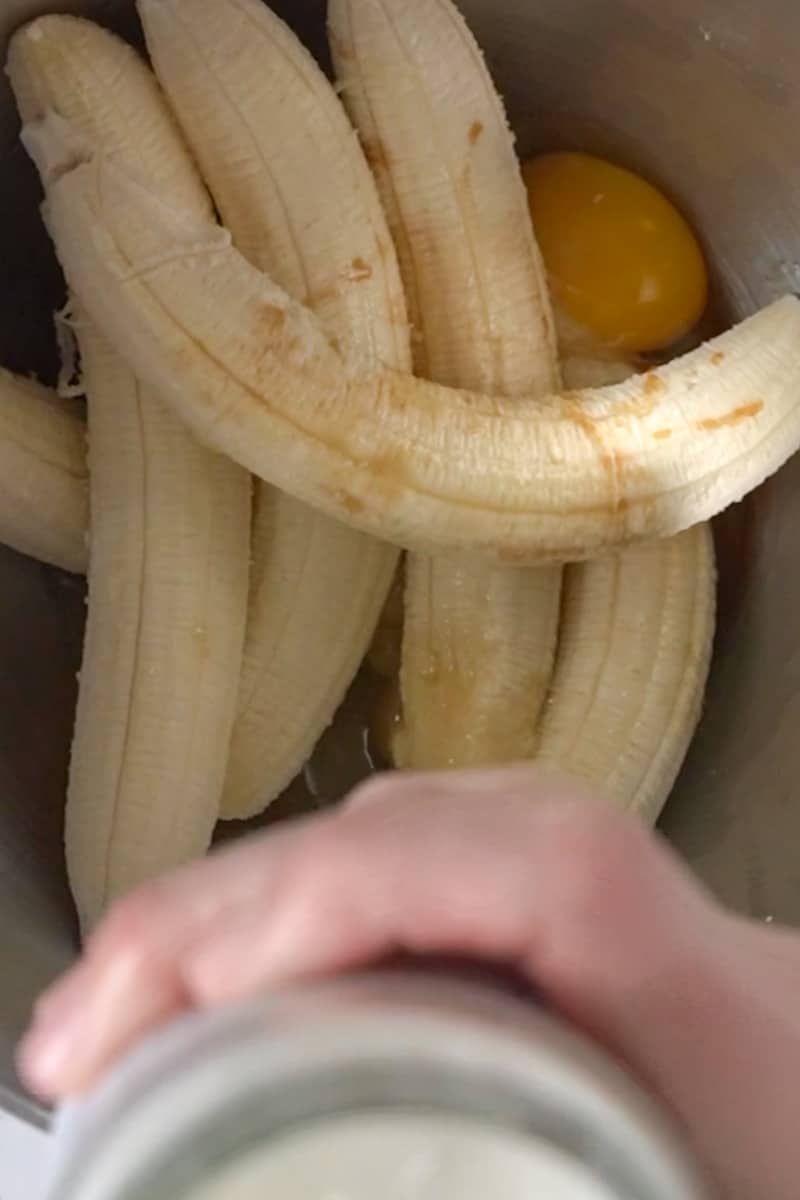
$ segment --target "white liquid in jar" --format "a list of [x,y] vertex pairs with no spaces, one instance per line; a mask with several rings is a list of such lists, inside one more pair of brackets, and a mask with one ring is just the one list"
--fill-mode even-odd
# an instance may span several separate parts
[[596,1179],[583,1165],[547,1143],[468,1119],[434,1113],[351,1114],[310,1124],[267,1142],[224,1168],[214,1178],[193,1191],[191,1200],[323,1200],[619,1200],[618,1195]]

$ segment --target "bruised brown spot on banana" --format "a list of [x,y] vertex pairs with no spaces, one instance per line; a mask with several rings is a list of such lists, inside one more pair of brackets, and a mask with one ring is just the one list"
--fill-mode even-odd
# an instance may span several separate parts
[[762,401],[757,400],[745,405],[741,405],[720,417],[706,418],[697,422],[697,428],[702,431],[711,431],[729,426],[733,426],[756,416],[763,410],[764,406]]

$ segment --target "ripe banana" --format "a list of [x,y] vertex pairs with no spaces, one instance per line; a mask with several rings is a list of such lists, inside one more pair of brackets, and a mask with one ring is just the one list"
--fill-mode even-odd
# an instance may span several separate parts
[[[618,554],[566,568],[562,624],[550,699],[542,723],[536,759],[586,780],[620,807],[635,810],[655,824],[673,786],[698,723],[710,665],[715,622],[716,580],[713,538],[709,524],[702,524],[673,538],[632,547]],[[619,376],[620,364],[597,362],[592,373],[595,380]],[[565,383],[586,377],[588,364],[564,363]]]
[[0,369],[0,541],[20,552],[75,573],[84,573],[87,565],[88,485],[86,470],[86,427],[82,420],[57,399],[55,393],[35,382]]
[[[142,384],[87,320],[76,323],[88,402],[92,537],[89,571],[89,611],[68,791],[66,845],[69,874],[83,929],[89,930],[112,899],[149,877],[207,849],[217,817],[239,682],[248,587],[250,480],[245,471],[199,445],[153,391]],[[25,122],[45,112],[56,113],[116,162],[143,172],[153,185],[200,220],[207,220],[211,205],[151,74],[133,50],[99,27],[70,16],[37,20],[14,37],[7,65]]]
[[563,357],[562,366],[562,374],[565,385],[575,390],[603,387],[623,382],[631,378],[635,371],[631,363],[622,360],[594,358],[568,355]]
[[367,656],[367,662],[374,673],[384,679],[396,681],[400,672],[405,611],[405,555],[401,559],[380,617]]
[[[331,47],[343,98],[372,163],[399,255],[417,339],[414,346],[416,374],[447,384],[490,390],[507,395],[548,395],[560,386],[555,335],[542,262],[533,236],[526,196],[506,116],[474,38],[450,0],[333,0],[328,9]],[[468,555],[439,558],[412,554],[408,559],[401,681],[403,720],[396,728],[393,756],[397,765],[423,769],[514,761],[532,756],[540,712],[550,681],[558,627],[561,569],[500,567]]]
[[278,487],[359,528],[419,552],[466,549],[517,565],[587,558],[629,542],[667,536],[705,520],[741,498],[772,474],[800,447],[800,300],[789,295],[693,353],[638,378],[606,389],[511,400],[453,389],[366,363],[363,355],[330,345],[312,315],[243,258],[222,228],[171,204],[52,114],[27,125],[22,135],[48,183],[46,219],[68,277],[91,316],[202,439]]
[[[369,170],[335,92],[313,59],[286,26],[259,0],[138,0],[152,62],[236,245],[245,256],[318,314],[327,335],[353,347],[377,365],[410,368],[408,325],[402,284],[386,224]],[[252,585],[242,684],[221,815],[241,819],[262,812],[302,767],[339,706],[367,650],[397,566],[398,551],[263,484],[255,508]]]

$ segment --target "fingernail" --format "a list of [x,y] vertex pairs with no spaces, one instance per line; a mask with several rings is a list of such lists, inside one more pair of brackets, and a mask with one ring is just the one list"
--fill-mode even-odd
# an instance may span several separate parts
[[17,1051],[17,1060],[21,1074],[37,1093],[52,1095],[57,1093],[65,1075],[65,1070],[76,1052],[76,1030],[68,1026],[40,1032],[36,1030],[22,1038]]
[[96,1027],[101,1016],[106,992],[117,984],[118,971],[113,964],[101,973],[84,962],[67,974],[39,999],[35,1007],[31,1026],[20,1044],[20,1053],[26,1070],[40,1086],[49,1087],[61,1083],[65,1067],[79,1063],[90,1054]]

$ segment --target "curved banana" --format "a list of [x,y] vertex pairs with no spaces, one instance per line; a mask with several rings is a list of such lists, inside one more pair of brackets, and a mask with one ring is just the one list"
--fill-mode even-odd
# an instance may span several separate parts
[[[635,810],[655,824],[671,791],[699,721],[711,658],[716,612],[716,577],[713,538],[709,524],[702,524],[673,538],[629,548],[617,555],[570,567],[565,572],[562,624],[551,693],[541,728],[536,760],[583,778],[621,807]],[[621,364],[597,363],[593,378],[618,377]],[[564,363],[564,380],[571,383],[575,371],[570,361]],[[585,364],[578,369],[585,379]]]
[[606,389],[511,400],[451,389],[374,365],[329,343],[311,314],[255,268],[232,246],[226,230],[168,204],[146,183],[132,176],[52,115],[25,127],[23,137],[48,182],[46,218],[67,275],[91,316],[202,439],[291,494],[354,525],[418,552],[468,549],[516,565],[587,558],[622,544],[673,534],[709,518],[757,487],[800,447],[800,300],[789,295],[698,350],[643,376]]
[[[543,266],[532,232],[527,200],[506,116],[474,38],[450,0],[333,0],[328,9],[331,46],[344,100],[372,163],[399,255],[417,339],[414,346],[416,374],[447,384],[495,391],[508,396],[552,393],[560,385],[554,327]],[[393,757],[398,766],[423,769],[514,761],[532,756],[540,712],[550,682],[558,628],[561,569],[499,567],[468,555],[437,558],[412,554],[408,559],[401,678],[403,721],[396,728]]]
[[[402,284],[380,204],[365,161],[337,97],[314,60],[286,26],[259,0],[138,0],[152,62],[235,243],[249,259],[317,313],[327,334],[379,364],[408,369],[410,364],[409,335]],[[250,610],[242,682],[222,807],[223,818],[245,818],[261,813],[299,771],[336,712],[367,651],[397,565],[397,550],[264,485],[256,502]]]
[[84,573],[87,565],[88,483],[86,468],[86,424],[56,398],[52,390],[0,368],[0,541],[20,552],[75,573]]
[[[138,883],[206,850],[217,818],[238,689],[246,613],[249,556],[250,480],[246,472],[201,446],[85,320],[77,328],[88,400],[92,538],[89,572],[89,609],[68,793],[66,839],[68,869],[83,929],[89,930],[109,902]],[[211,205],[152,76],[135,52],[104,29],[65,15],[38,20],[15,35],[9,57],[9,71],[24,121],[54,110],[118,162],[140,171],[200,220],[207,220]]]

